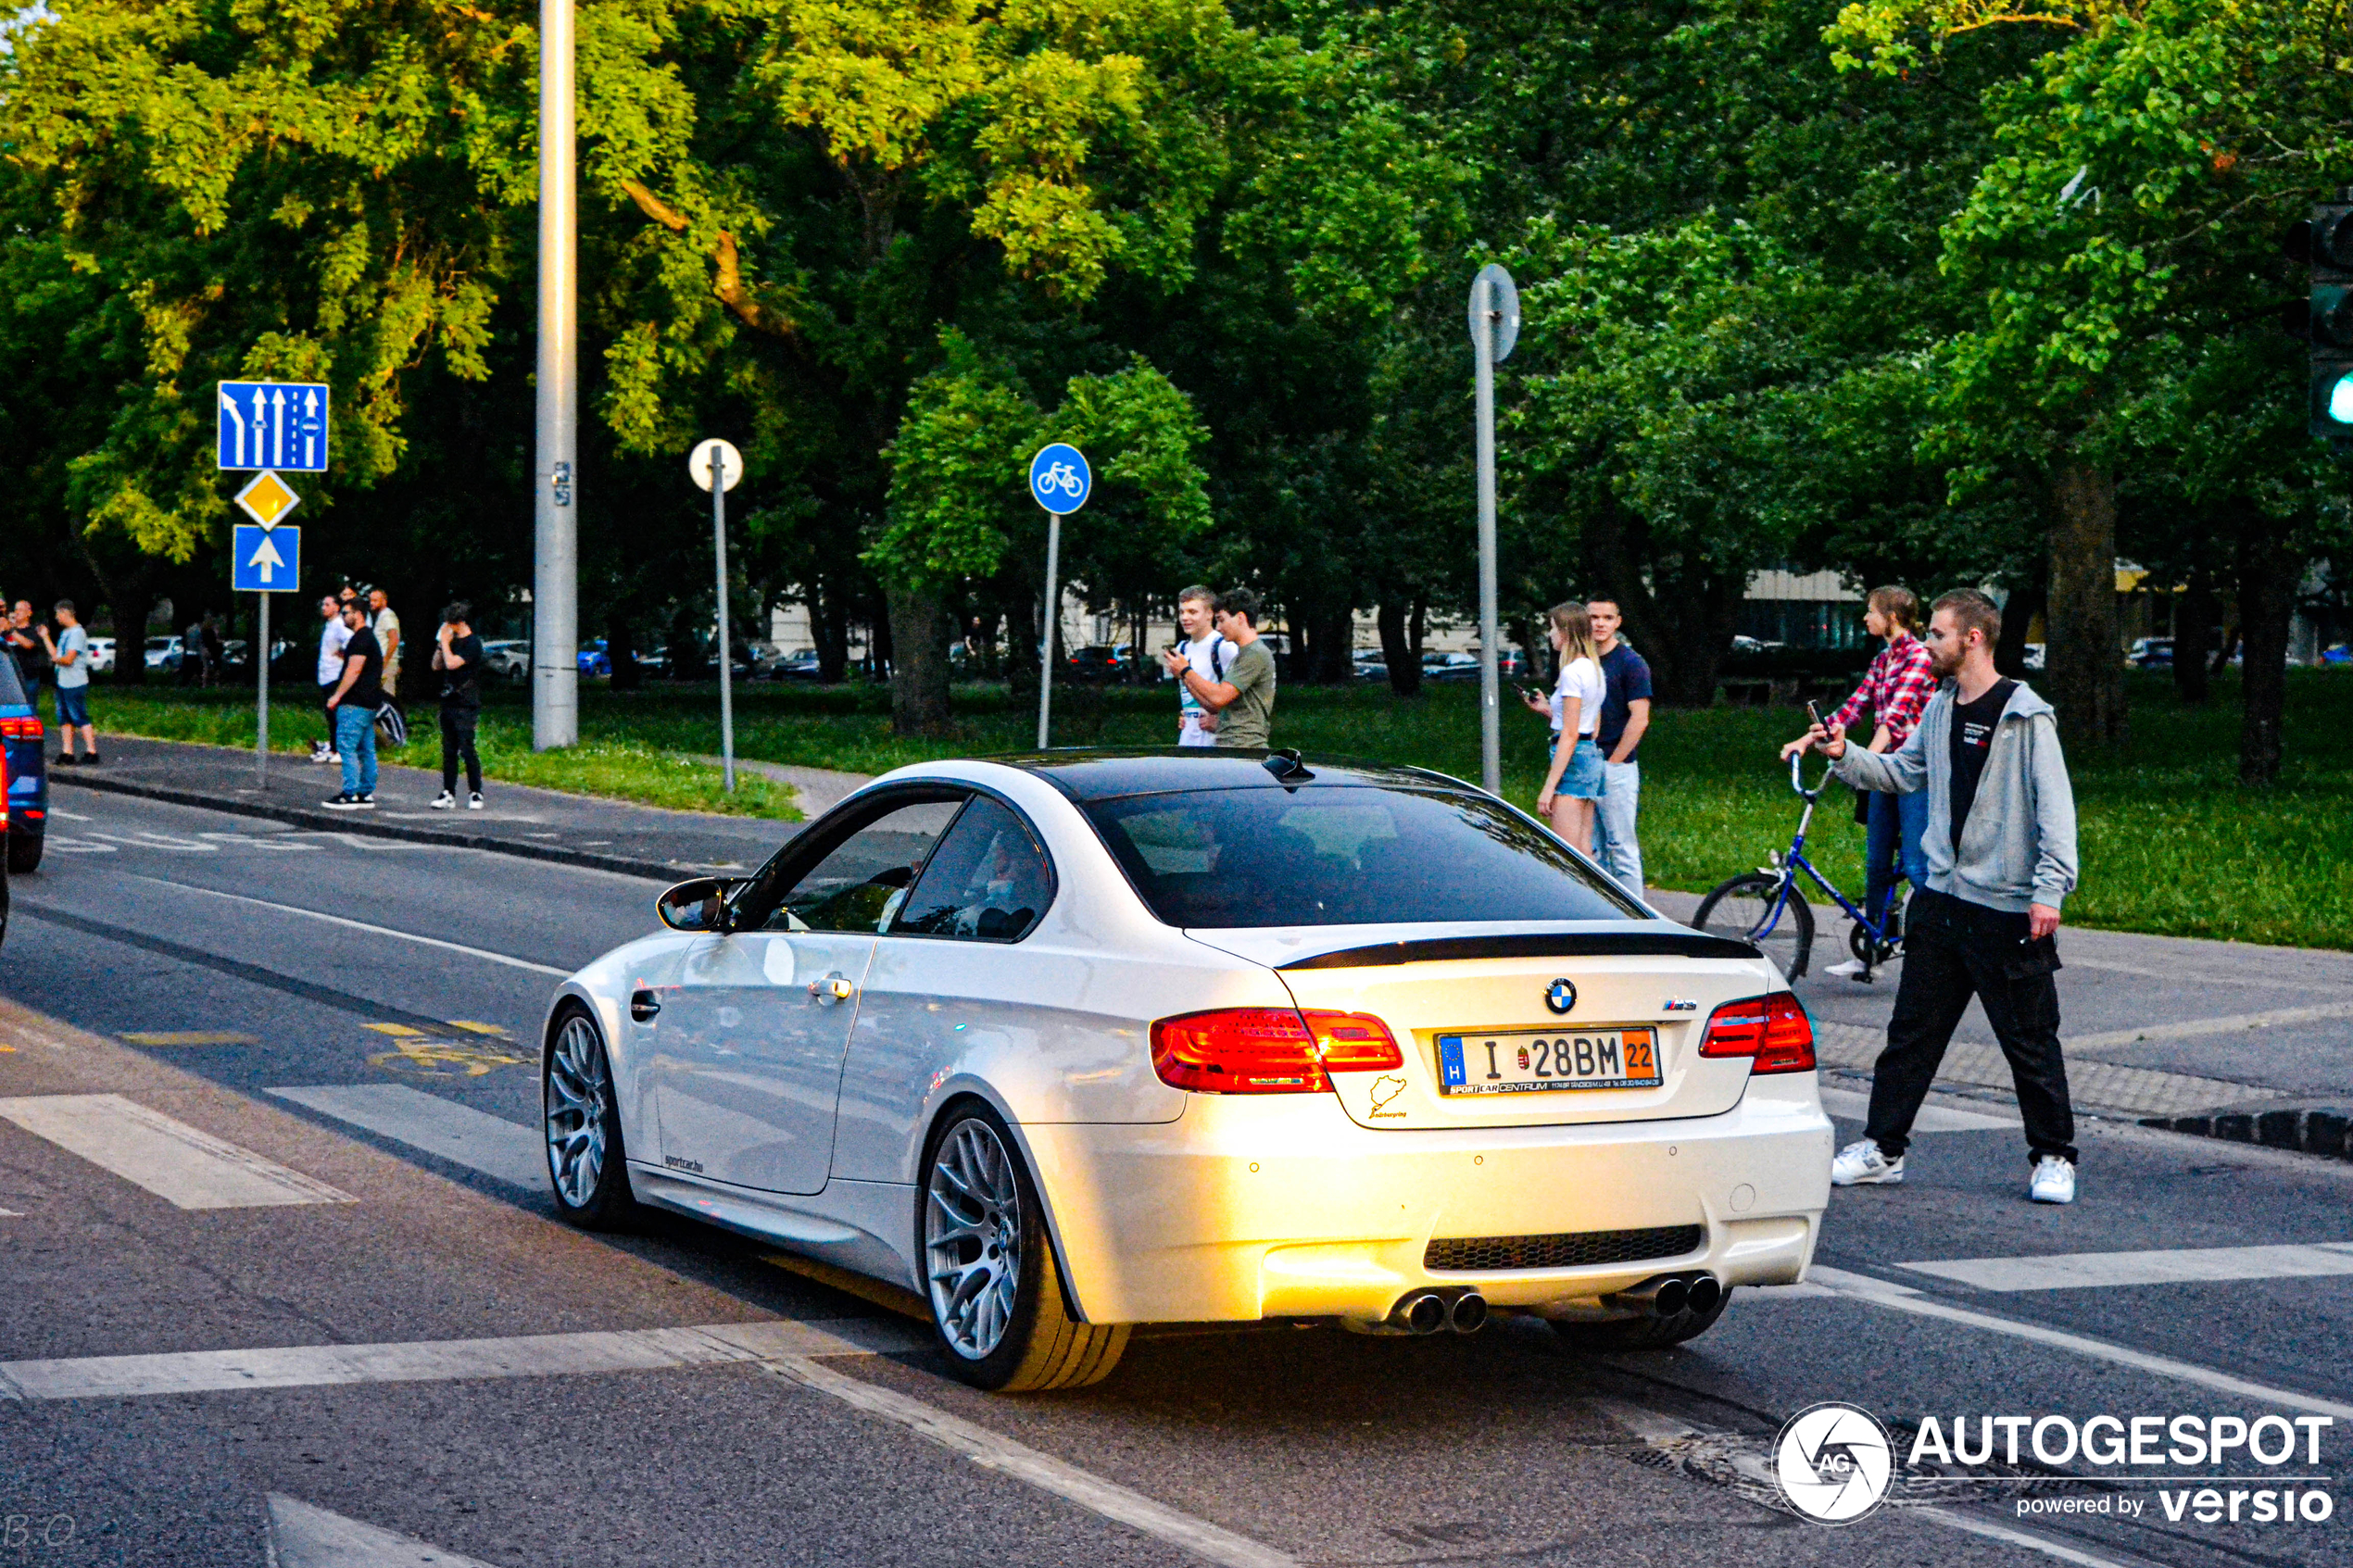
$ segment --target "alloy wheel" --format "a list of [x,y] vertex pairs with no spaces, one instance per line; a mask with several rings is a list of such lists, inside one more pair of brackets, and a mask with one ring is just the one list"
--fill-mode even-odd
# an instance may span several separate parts
[[1022,1261],[1022,1220],[1019,1186],[1013,1159],[993,1128],[975,1117],[953,1127],[936,1151],[926,1184],[925,1259],[934,1314],[945,1339],[959,1355],[977,1361],[995,1351],[1011,1326],[1020,1286]]
[[598,1034],[589,1019],[576,1014],[565,1022],[551,1051],[546,1082],[545,1122],[551,1173],[560,1197],[572,1208],[585,1208],[592,1201],[603,1173],[607,1149],[607,1119],[611,1098],[610,1076]]

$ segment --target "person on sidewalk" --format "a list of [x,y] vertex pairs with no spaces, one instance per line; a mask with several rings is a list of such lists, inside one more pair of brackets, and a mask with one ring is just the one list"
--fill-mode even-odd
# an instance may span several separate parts
[[0,645],[14,656],[27,690],[36,703],[42,687],[49,683],[51,669],[49,658],[34,625],[31,605],[29,600],[17,600],[13,606],[4,629],[0,629]]
[[325,701],[334,726],[335,748],[341,759],[343,791],[322,803],[333,809],[373,809],[378,770],[375,738],[376,709],[382,705],[381,650],[367,624],[365,603],[356,600],[342,606],[344,623],[349,634],[344,644],[341,674]]
[[[80,624],[75,605],[71,600],[59,600],[53,608],[60,631],[53,640],[46,624],[39,628],[39,636],[53,668],[56,685],[56,720],[63,750],[57,759],[60,765],[97,765],[101,762],[88,705],[89,670],[89,636]],[[74,747],[75,732],[78,728],[87,759],[77,757]]]
[[1928,797],[1927,881],[1914,893],[1906,956],[1885,1047],[1875,1064],[1866,1136],[1837,1153],[1831,1176],[1836,1185],[1900,1183],[1910,1131],[1953,1034],[1973,997],[1980,1002],[2011,1069],[2032,1168],[2028,1192],[2032,1201],[2063,1204],[2075,1200],[2077,1162],[2072,1114],[2059,1035],[2056,940],[2064,898],[2078,883],[2075,808],[2051,706],[2021,683],[2000,677],[1993,662],[2001,614],[1984,594],[1963,589],[1937,599],[1925,642],[1940,685],[1908,740],[1892,754],[1848,745],[1842,724],[1829,723],[1810,734],[1843,780],[1859,787]]
[[1257,596],[1245,589],[1234,589],[1218,596],[1215,603],[1214,631],[1234,648],[1221,681],[1193,665],[1184,653],[1173,649],[1162,654],[1163,664],[1215,719],[1214,745],[1220,748],[1267,749],[1271,737],[1271,717],[1277,691],[1277,671],[1272,656],[1252,624],[1260,607]]
[[[1873,713],[1875,731],[1869,750],[1883,754],[1897,750],[1912,734],[1936,684],[1927,649],[1918,637],[1919,603],[1908,589],[1891,585],[1873,590],[1867,600],[1866,629],[1888,645],[1873,660],[1863,682],[1830,721],[1843,728],[1853,727],[1866,707]],[[1898,871],[1915,890],[1926,884],[1927,869],[1922,846],[1928,813],[1927,794],[1866,791],[1866,914],[1893,939],[1895,933],[1889,918]],[[1872,979],[1869,967],[1851,958],[1826,972],[1867,984]],[[1783,763],[1814,744],[1810,734],[1783,746]]]
[[1587,601],[1588,618],[1605,688],[1595,742],[1603,759],[1604,786],[1595,812],[1593,858],[1638,900],[1646,897],[1638,835],[1640,781],[1638,749],[1650,723],[1654,684],[1647,662],[1619,637],[1623,615],[1616,600],[1601,598]]
[[329,738],[314,745],[310,760],[315,763],[331,764],[341,761],[335,744],[335,714],[333,702],[330,700],[343,678],[344,667],[343,652],[351,633],[346,623],[346,604],[333,594],[322,596],[319,605],[322,621],[316,672]]
[[402,633],[399,616],[390,608],[386,592],[381,588],[371,588],[366,596],[370,610],[370,626],[381,648],[383,660],[382,685],[386,698],[396,702],[401,658]]
[[[1235,649],[1214,628],[1216,596],[1206,585],[1194,584],[1180,591],[1176,610],[1182,639],[1176,650],[1189,667],[1202,671],[1211,684],[1223,683]],[[1180,677],[1179,747],[1207,747],[1216,746],[1217,715],[1209,709]]]
[[472,605],[460,599],[447,607],[437,632],[431,667],[440,674],[440,723],[442,742],[442,792],[432,804],[433,809],[452,809],[457,805],[455,792],[459,762],[463,761],[469,787],[468,809],[484,809],[483,773],[475,745],[481,705],[479,677],[484,653],[483,642],[471,626]]
[[1552,758],[1547,774],[1535,808],[1562,838],[1581,853],[1592,854],[1594,809],[1606,783],[1602,756],[1596,741],[1606,689],[1595,652],[1589,615],[1584,604],[1572,602],[1554,606],[1548,612],[1548,637],[1557,655],[1560,671],[1554,690],[1546,703],[1526,698],[1531,708],[1548,714],[1552,727]]

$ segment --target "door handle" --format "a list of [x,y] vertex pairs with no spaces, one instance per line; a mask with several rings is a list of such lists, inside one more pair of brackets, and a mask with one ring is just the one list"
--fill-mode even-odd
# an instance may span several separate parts
[[649,1022],[661,1010],[661,1004],[651,990],[639,988],[632,993],[629,1002],[629,1012],[633,1021],[641,1023]]
[[819,980],[812,982],[808,987],[809,995],[821,1005],[831,1006],[838,1002],[849,1000],[855,993],[855,985],[840,972],[834,972]]

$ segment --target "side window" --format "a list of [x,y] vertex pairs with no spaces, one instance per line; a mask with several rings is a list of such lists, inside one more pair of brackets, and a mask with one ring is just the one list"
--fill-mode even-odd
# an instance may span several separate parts
[[916,874],[955,816],[961,802],[950,800],[912,803],[888,812],[851,834],[799,879],[762,925],[766,930],[879,931],[899,908]]
[[1052,894],[1052,879],[1046,858],[1021,819],[1002,804],[987,797],[975,797],[964,809],[888,927],[892,933],[1013,942],[1027,934],[1042,916]]

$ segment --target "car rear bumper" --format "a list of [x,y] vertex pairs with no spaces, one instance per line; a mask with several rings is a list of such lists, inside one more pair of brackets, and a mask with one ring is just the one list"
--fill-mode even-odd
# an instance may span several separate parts
[[[1377,1323],[1410,1290],[1475,1287],[1493,1305],[1564,1317],[1609,1313],[1600,1298],[1663,1272],[1710,1271],[1726,1286],[1796,1283],[1806,1269],[1828,1194],[1833,1132],[1807,1080],[1757,1080],[1737,1108],[1721,1115],[1686,1120],[1534,1128],[1372,1131],[1353,1124],[1330,1096],[1192,1096],[1177,1122],[1151,1125],[1026,1124],[1020,1128],[1044,1187],[1067,1274],[1081,1312],[1096,1323],[1322,1317]],[[1671,1255],[1559,1268],[1440,1269],[1428,1266],[1435,1239],[1549,1236],[1698,1226],[1697,1244]]]

